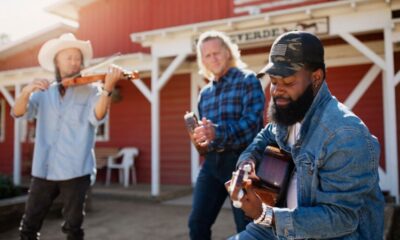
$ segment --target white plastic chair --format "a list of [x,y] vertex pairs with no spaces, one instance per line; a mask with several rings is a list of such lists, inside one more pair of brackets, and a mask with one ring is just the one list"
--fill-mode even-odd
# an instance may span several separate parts
[[[132,181],[135,185],[137,181],[136,177],[135,158],[138,155],[139,151],[137,148],[133,147],[127,147],[121,149],[118,154],[113,156],[109,156],[107,160],[106,185],[108,186],[110,183],[111,169],[118,169],[119,171],[119,183],[123,182],[124,187],[128,187],[129,185],[129,175],[130,169],[132,172]],[[118,163],[114,161],[119,158],[122,157],[122,162]]]

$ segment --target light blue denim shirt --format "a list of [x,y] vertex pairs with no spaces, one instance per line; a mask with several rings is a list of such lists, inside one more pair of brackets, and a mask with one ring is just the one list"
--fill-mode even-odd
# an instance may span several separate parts
[[[238,164],[245,159],[253,159],[259,162],[266,146],[275,143],[292,155],[297,170],[297,187],[298,207],[292,210],[287,208],[274,208],[275,233],[279,239],[383,239],[383,223],[384,199],[379,186],[379,177],[378,172],[380,149],[378,141],[369,131],[364,123],[334,97],[330,93],[326,83],[324,82],[305,117],[302,123],[299,140],[291,147],[287,144],[288,128],[275,124],[268,124],[256,137],[253,142],[240,156]],[[271,228],[257,226],[260,230],[271,231]]]
[[67,88],[64,96],[62,99],[58,90],[57,84],[52,84],[48,90],[35,92],[31,94],[27,112],[23,117],[29,119],[37,118],[36,125],[35,144],[32,171],[32,176],[49,180],[66,180],[90,174],[94,176],[96,171],[94,153],[93,149],[95,141],[95,135],[97,127],[104,122],[105,118],[100,121],[96,119],[94,112],[95,105],[100,95],[100,91],[93,85],[88,85],[76,86]]

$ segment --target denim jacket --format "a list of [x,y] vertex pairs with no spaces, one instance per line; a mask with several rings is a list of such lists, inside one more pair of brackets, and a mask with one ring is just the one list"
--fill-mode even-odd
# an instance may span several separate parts
[[299,139],[292,147],[287,144],[288,128],[278,124],[270,123],[258,134],[252,143],[240,156],[238,163],[247,159],[252,159],[258,162],[262,159],[264,150],[267,145],[276,144],[282,149],[290,153],[296,166],[297,178],[297,197],[298,205],[297,209],[279,208],[274,208],[275,233],[279,239],[383,239],[383,218],[384,200],[379,185],[379,178],[378,171],[380,151],[379,143],[362,121],[335,98],[331,94],[325,81],[316,96],[310,108],[302,122]]

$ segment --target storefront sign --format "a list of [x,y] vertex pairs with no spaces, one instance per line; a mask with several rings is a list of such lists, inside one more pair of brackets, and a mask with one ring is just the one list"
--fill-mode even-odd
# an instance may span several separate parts
[[285,32],[293,30],[301,30],[311,32],[317,35],[323,34],[327,34],[329,30],[328,23],[328,18],[320,18],[316,19],[313,19],[296,22],[284,24],[269,26],[263,28],[251,29],[243,31],[229,32],[228,34],[234,42],[238,44],[251,43],[263,41],[273,40],[280,35]]

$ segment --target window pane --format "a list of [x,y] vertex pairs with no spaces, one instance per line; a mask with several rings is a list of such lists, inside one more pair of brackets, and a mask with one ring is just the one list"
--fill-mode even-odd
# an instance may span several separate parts
[[36,125],[36,119],[32,119],[34,120],[27,121],[27,136],[28,142],[33,142],[35,141]]
[[108,141],[109,139],[109,118],[107,118],[106,122],[98,127],[97,130],[96,137],[96,141],[103,142]]

